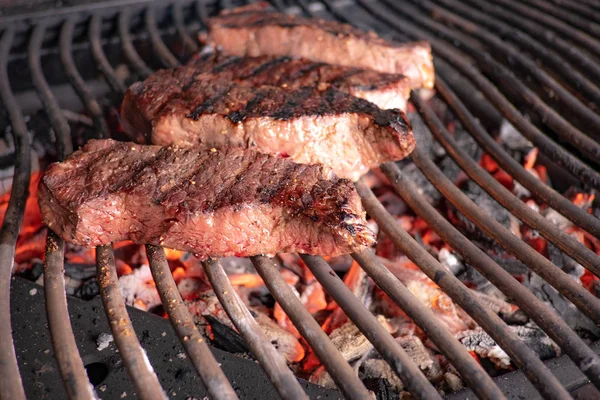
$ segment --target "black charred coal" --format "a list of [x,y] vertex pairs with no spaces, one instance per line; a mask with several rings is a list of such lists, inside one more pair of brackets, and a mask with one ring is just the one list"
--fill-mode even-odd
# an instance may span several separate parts
[[248,350],[242,338],[236,331],[220,322],[215,318],[209,315],[203,316],[210,325],[214,337],[211,342],[216,347],[234,354],[237,353],[247,354]]
[[90,300],[98,296],[99,292],[99,284],[96,278],[92,278],[83,282],[81,286],[75,290],[74,296],[79,298],[83,300]]

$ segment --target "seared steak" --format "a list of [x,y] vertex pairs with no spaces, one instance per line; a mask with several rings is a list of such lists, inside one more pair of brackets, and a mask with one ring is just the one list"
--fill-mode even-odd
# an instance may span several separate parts
[[362,250],[374,242],[373,234],[366,226],[365,215],[352,182],[337,177],[321,166],[295,164],[291,161],[240,148],[202,149],[197,146],[171,147],[150,146],[106,140],[94,140],[62,162],[51,165],[41,180],[39,191],[39,203],[44,222],[67,241],[84,246],[97,246],[128,239],[138,243],[148,243],[193,252],[200,257],[215,256],[247,256],[280,252],[296,252],[334,256]]
[[433,88],[434,72],[430,45],[426,42],[419,42],[404,44],[391,43],[370,32],[364,32],[349,25],[338,22],[303,18],[276,12],[265,3],[258,3],[223,12],[221,15],[208,20],[208,34],[207,43],[213,46],[222,48],[225,52],[239,56],[259,56],[263,55],[300,57],[315,61],[361,68],[366,68],[388,73],[403,74],[411,80],[411,88]]
[[[180,67],[178,71],[173,71],[173,77],[187,79],[194,74],[209,73],[217,75],[222,79],[236,82],[241,85],[256,86],[268,85],[291,89],[296,89],[309,86],[324,90],[329,87],[333,87],[357,97],[365,99],[384,109],[396,108],[405,111],[407,100],[410,94],[410,80],[403,75],[383,73],[371,70],[315,62],[305,59],[284,56],[278,57],[274,56],[244,57],[226,55],[220,52],[208,52],[193,59],[184,67]],[[145,83],[146,88],[151,84],[161,84],[159,80],[153,82],[148,79]],[[194,72],[187,71],[186,68],[191,68]]]
[[402,159],[416,146],[408,121],[400,110],[382,110],[371,103],[332,88],[321,91],[317,88],[304,87],[294,91],[272,86],[251,87],[217,79],[214,74],[199,74],[186,81],[162,71],[150,81],[133,84],[127,92],[121,109],[123,126],[132,137],[159,145],[186,143],[200,144],[207,148],[229,146],[252,148],[263,153],[281,156],[303,164],[322,164],[331,168],[340,177],[356,180],[370,169],[384,162]]

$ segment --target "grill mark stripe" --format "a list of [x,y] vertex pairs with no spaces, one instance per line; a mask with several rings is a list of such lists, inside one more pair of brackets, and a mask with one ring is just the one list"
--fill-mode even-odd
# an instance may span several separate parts
[[246,117],[249,114],[259,105],[266,95],[265,91],[259,91],[255,95],[246,105],[243,109],[230,113],[227,117],[234,123],[239,123],[243,121]]
[[311,63],[304,67],[298,70],[293,74],[287,77],[285,81],[289,82],[302,77],[310,72],[315,70],[323,66],[325,66],[328,64],[319,62],[320,63]]
[[212,72],[214,73],[218,73],[231,68],[232,67],[239,64],[243,61],[244,61],[244,58],[236,56],[231,56],[226,59],[213,67]]
[[253,70],[250,74],[240,77],[240,79],[245,79],[253,77],[259,74],[267,71],[273,68],[278,65],[290,62],[293,58],[286,56],[282,56],[284,57],[279,57],[265,62]]
[[313,94],[315,90],[314,88],[306,87],[298,90],[299,91],[290,92],[290,99],[277,111],[272,115],[272,118],[281,120],[285,120],[290,118],[297,114],[297,110],[301,107],[305,100]]
[[334,79],[329,82],[330,84],[335,85],[342,83],[347,79],[351,77],[359,74],[364,71],[358,68],[352,68],[352,69]]
[[208,110],[213,107],[216,103],[225,97],[231,89],[232,85],[228,85],[228,86],[218,92],[217,94],[195,107],[196,108],[186,115],[186,118],[191,118],[197,121],[202,113]]

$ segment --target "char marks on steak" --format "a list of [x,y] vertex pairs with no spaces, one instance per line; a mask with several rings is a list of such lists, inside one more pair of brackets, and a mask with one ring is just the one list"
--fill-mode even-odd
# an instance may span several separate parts
[[207,41],[209,45],[221,48],[227,53],[238,56],[289,56],[300,57],[315,61],[376,70],[382,72],[406,75],[410,80],[411,88],[433,88],[434,78],[434,70],[430,45],[426,42],[418,42],[402,44],[392,43],[381,38],[372,32],[364,32],[349,25],[338,22],[304,18],[275,12],[267,3],[262,2],[226,11],[208,20],[208,34]]
[[240,148],[202,149],[197,146],[171,147],[150,146],[107,140],[91,141],[64,161],[51,165],[41,180],[39,191],[39,203],[44,222],[66,240],[79,245],[96,246],[129,239],[137,243],[148,243],[192,252],[201,257],[214,256],[246,256],[284,252],[295,252],[333,256],[362,250],[374,242],[373,234],[366,226],[365,215],[352,182],[339,178],[321,166],[296,164],[291,161]]
[[322,91],[313,87],[304,87],[294,90],[271,86],[254,87],[216,78],[214,74],[208,73],[195,74],[189,70],[185,76],[174,76],[173,71],[161,71],[145,82],[139,82],[131,86],[127,92],[121,109],[123,126],[135,140],[161,145],[180,144],[199,144],[207,148],[227,146],[251,148],[264,153],[285,157],[302,164],[322,164],[330,168],[340,177],[355,180],[372,168],[382,163],[402,159],[413,150],[415,141],[405,116],[400,110],[383,110],[371,103],[330,87]]
[[173,77],[185,80],[201,73],[211,73],[217,75],[223,80],[234,81],[238,84],[257,87],[265,85],[274,86],[290,89],[297,89],[309,86],[323,90],[332,87],[371,102],[383,109],[391,109],[395,108],[405,111],[407,100],[410,94],[410,80],[403,75],[383,73],[372,70],[315,62],[306,59],[283,56],[242,57],[227,55],[220,52],[210,51],[194,58],[185,66],[172,73]]

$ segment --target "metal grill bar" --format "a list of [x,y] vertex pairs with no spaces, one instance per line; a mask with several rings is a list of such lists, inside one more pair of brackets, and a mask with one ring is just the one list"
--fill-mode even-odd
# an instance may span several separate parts
[[158,30],[156,20],[155,7],[152,3],[146,10],[145,15],[145,21],[150,37],[154,52],[155,52],[165,67],[175,67],[179,65],[179,62],[163,41]]
[[102,17],[98,14],[96,14],[91,17],[89,28],[89,39],[90,41],[92,54],[97,64],[100,71],[104,76],[111,89],[120,95],[124,94],[126,90],[124,82],[119,78],[107,59],[104,52],[100,41],[101,35],[101,31]]
[[550,66],[564,76],[572,87],[577,89],[576,95],[583,95],[595,102],[596,107],[600,106],[600,88],[573,67],[570,61],[563,58],[556,52],[547,48],[541,43],[522,31],[517,30],[500,21],[490,17],[488,12],[484,13],[474,10],[463,3],[458,2],[454,0],[439,0],[440,3],[469,19],[487,27],[503,38],[507,38],[543,59],[545,64]]
[[595,11],[590,4],[586,4],[585,0],[580,3],[578,2],[573,2],[565,0],[551,0],[552,4],[562,9],[565,9],[575,13],[592,21],[600,21],[600,14]]
[[417,187],[404,176],[399,168],[391,163],[381,166],[382,171],[386,174],[395,190],[419,216],[423,218],[440,236],[447,243],[464,257],[466,262],[473,266],[493,284],[511,299],[555,341],[580,369],[591,372],[589,368],[590,361],[599,358],[572,329],[546,305],[505,270],[463,235],[418,193]]
[[16,151],[15,170],[9,203],[0,230],[0,320],[4,322],[0,324],[0,365],[3,366],[0,376],[0,398],[20,400],[25,397],[14,348],[10,315],[10,295],[11,277],[14,261],[16,243],[23,219],[30,179],[31,169],[31,154],[29,133],[19,106],[15,99],[10,86],[7,71],[8,57],[14,37],[14,31],[13,27],[7,27],[4,31],[0,40],[0,98],[9,115],[15,142]]
[[600,54],[600,43],[590,36],[574,28],[552,16],[538,11],[523,4],[512,0],[492,0],[497,3],[501,4],[516,13],[525,16],[530,19],[541,23],[552,28],[562,36],[570,39],[596,54]]
[[362,268],[374,281],[423,331],[427,336],[455,367],[471,389],[482,399],[505,399],[504,395],[485,371],[469,354],[461,343],[444,327],[440,324],[438,318],[415,297],[376,257],[371,250],[366,250],[360,253],[356,253],[352,255]]
[[110,137],[109,129],[104,118],[102,109],[100,105],[90,92],[85,82],[77,70],[72,55],[72,40],[75,23],[74,18],[69,18],[63,23],[60,35],[60,57],[65,69],[65,73],[78,95],[81,99],[90,113],[94,122],[99,137],[104,138]]
[[503,226],[495,220],[490,218],[450,181],[429,158],[417,150],[411,154],[411,159],[423,173],[446,198],[462,213],[478,227],[490,237],[497,241],[504,249],[518,258],[550,284],[558,290],[594,322],[600,323],[600,301],[584,288],[572,280],[565,272],[558,268],[547,259],[511,233]]
[[130,10],[127,8],[120,12],[118,19],[118,29],[125,57],[140,77],[144,79],[148,77],[152,72],[152,71],[146,64],[138,54],[134,47],[129,30],[130,14]]
[[263,256],[251,257],[256,270],[275,299],[292,321],[294,325],[306,340],[346,398],[351,399],[369,399],[371,396],[356,374],[323,330],[293,292],[290,287],[281,276],[276,264],[272,259]]
[[217,399],[232,400],[239,399],[220,367],[202,336],[197,329],[192,316],[183,302],[171,273],[164,251],[161,247],[146,245],[146,251],[152,275],[163,305],[176,332],[195,368],[212,398]]
[[[93,388],[87,379],[87,375],[75,341],[67,307],[64,274],[64,240],[48,230],[46,245],[46,255],[44,265],[44,280],[47,317],[52,341],[59,368],[67,393],[71,399],[95,399]],[[65,155],[72,152],[72,146],[70,134],[70,128],[45,78],[41,67],[40,50],[46,29],[45,23],[40,23],[34,29],[28,49],[29,63],[33,82],[46,110],[49,119],[57,137],[56,143],[58,158],[63,159]]]
[[281,396],[285,399],[308,399],[295,377],[281,356],[263,333],[250,312],[236,293],[225,272],[217,260],[209,259],[203,262],[204,269],[218,299],[253,354],[267,374]]
[[141,399],[164,400],[168,398],[164,392],[142,346],[137,338],[122,296],[115,266],[114,254],[112,246],[99,246],[96,250],[97,275],[105,310],[114,339],[127,370]]
[[62,158],[73,151],[70,127],[62,112],[60,107],[45,78],[42,70],[40,56],[40,50],[47,26],[42,22],[35,27],[31,37],[28,51],[29,63],[33,83],[41,99],[48,117],[57,137],[56,143],[57,149],[57,154]]
[[405,255],[410,259],[431,279],[459,305],[491,336],[523,371],[538,391],[548,398],[570,398],[568,393],[540,360],[497,315],[491,313],[483,307],[480,303],[459,280],[448,272],[437,260],[421,247],[415,241],[408,233],[401,229],[368,187],[359,180],[356,185],[367,213],[377,221],[379,226]]
[[529,6],[544,12],[557,18],[589,34],[593,37],[597,37],[600,36],[600,25],[575,15],[570,11],[566,11],[565,9],[559,10],[555,8],[550,4],[537,0],[527,0],[524,2],[529,3]]
[[600,277],[600,257],[572,237],[560,230],[551,222],[527,206],[474,161],[465,151],[459,148],[459,146],[430,107],[417,95],[411,95],[411,102],[416,106],[417,110],[429,127],[434,136],[452,158],[474,181],[509,211],[531,227],[538,230],[543,236],[596,275]]
[[[484,11],[489,19],[495,18],[500,19],[521,30],[528,33],[539,40],[546,43],[547,47],[554,48],[562,54],[567,54],[575,65],[585,70],[585,73],[589,75],[593,82],[597,82],[600,77],[600,66],[591,58],[582,51],[543,26],[529,19],[522,17],[518,13],[512,12],[504,7],[485,2],[477,2],[477,6]],[[473,5],[475,0],[466,0]]]
[[[410,20],[401,15],[403,8],[407,8],[406,3],[401,7],[388,0],[383,1],[395,11],[382,7],[380,3],[364,0],[358,0],[358,2],[392,28],[420,40],[428,40],[431,44],[434,51],[450,62],[467,77],[468,77],[493,105],[526,137],[555,162],[570,172],[573,176],[595,188],[600,188],[600,174],[576,158],[545,135],[522,115],[491,82],[464,58],[456,54],[454,49],[450,49],[447,44],[441,41],[419,27],[431,25],[432,21],[423,17],[420,12],[409,6],[411,11]],[[435,67],[443,78],[447,73],[443,65],[434,61]],[[419,26],[410,21],[418,20]]]
[[[544,89],[548,93],[557,98],[566,109],[570,109],[581,121],[582,126],[586,126],[586,132],[598,136],[600,121],[600,116],[586,106],[572,94],[552,78],[531,59],[525,56],[515,48],[475,24],[449,11],[424,0],[418,5],[430,14],[432,18],[444,22],[448,22],[466,32],[482,40],[498,52],[509,58],[526,69],[529,75],[535,79]],[[514,89],[531,107],[541,117],[545,124],[553,130],[562,141],[569,143],[578,149],[582,155],[592,162],[596,162],[600,156],[600,145],[588,136],[572,125],[557,112],[549,106],[538,96],[506,68],[497,63],[486,63],[488,59],[478,50],[464,44],[462,47],[481,64],[485,63],[490,65],[483,68],[491,76],[497,77],[498,81]],[[457,36],[453,35],[448,39],[459,40]]]
[[594,236],[600,239],[600,220],[591,217],[587,213],[550,187],[531,175],[500,146],[492,138],[458,98],[441,77],[436,76],[436,89],[458,117],[463,125],[486,153],[493,157],[500,167],[505,170],[532,193],[573,222]]
[[363,305],[331,268],[323,258],[317,256],[301,255],[302,259],[327,292],[337,303],[345,313],[374,346],[382,357],[386,360],[392,369],[401,379],[405,386],[417,399],[441,399],[439,394],[404,350],[384,328],[378,320]]
[[54,351],[66,391],[70,399],[83,399],[92,400],[96,398],[93,387],[89,381],[73,335],[66,299],[64,271],[64,240],[48,230],[44,268],[44,281],[47,316]]
[[190,37],[185,26],[184,21],[183,6],[180,2],[176,2],[173,6],[173,16],[175,27],[180,39],[184,45],[187,51],[191,53],[198,52],[199,48],[195,40]]

